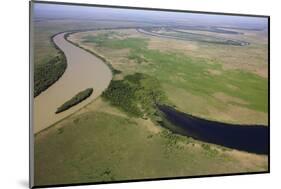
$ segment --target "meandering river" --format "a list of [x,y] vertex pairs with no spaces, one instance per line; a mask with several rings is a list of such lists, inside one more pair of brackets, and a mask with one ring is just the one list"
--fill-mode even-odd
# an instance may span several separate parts
[[[33,121],[33,132],[37,133],[69,115],[73,113],[87,104],[99,96],[108,86],[112,78],[112,73],[108,66],[100,59],[94,56],[88,52],[70,43],[63,38],[66,33],[59,33],[54,38],[54,42],[58,47],[65,54],[67,61],[67,69],[58,81],[51,86],[34,99],[33,110],[34,114]],[[55,115],[55,112],[59,106],[60,106],[65,102],[70,99],[76,94],[81,91],[87,88],[93,88],[93,94],[88,98],[82,102],[71,108],[65,111]]]
[[[112,73],[110,69],[103,61],[92,54],[68,42],[64,37],[65,33],[60,33],[55,36],[53,41],[65,54],[67,61],[67,69],[58,81],[34,99],[34,107],[33,132],[37,133],[47,128],[53,124],[78,110],[99,96],[108,86],[112,78]],[[253,126],[229,124],[201,119],[175,110],[166,106],[158,107],[164,114],[167,119],[174,124],[168,126],[168,128],[173,132],[192,137],[199,140],[224,146],[240,150],[261,154],[268,154],[268,137],[269,131],[268,127],[257,125]],[[78,93],[87,88],[93,88],[94,90],[93,94],[87,99],[67,110],[56,115],[55,113],[58,107]]]

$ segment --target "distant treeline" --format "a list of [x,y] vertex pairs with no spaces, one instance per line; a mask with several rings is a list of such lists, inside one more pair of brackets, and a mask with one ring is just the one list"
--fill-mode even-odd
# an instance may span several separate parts
[[58,108],[57,109],[56,114],[64,111],[81,102],[86,99],[90,96],[91,96],[92,92],[93,92],[93,88],[87,88],[87,89],[80,92],[73,97]]

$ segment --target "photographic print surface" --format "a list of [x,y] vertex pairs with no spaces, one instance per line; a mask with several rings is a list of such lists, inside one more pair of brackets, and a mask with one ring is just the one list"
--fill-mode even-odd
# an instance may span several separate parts
[[143,180],[253,173],[265,173],[269,171],[269,81],[269,18],[265,16],[252,16],[169,11],[118,7],[32,2],[30,7],[31,47],[31,83],[32,89],[31,140],[31,180],[32,186],[52,186],[77,184],[119,182]]

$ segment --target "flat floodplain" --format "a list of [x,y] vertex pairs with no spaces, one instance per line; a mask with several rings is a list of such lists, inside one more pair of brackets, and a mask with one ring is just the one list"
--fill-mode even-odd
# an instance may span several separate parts
[[[124,72],[116,77],[120,77],[135,72],[142,72],[152,75],[162,82],[163,87],[173,103],[181,111],[190,113],[197,116],[207,118],[213,120],[245,124],[263,124],[267,125],[267,109],[268,89],[266,73],[267,73],[267,58],[260,58],[267,56],[266,51],[260,54],[261,50],[255,47],[249,47],[245,46],[241,47],[220,45],[221,46],[202,43],[176,40],[144,35],[132,29],[128,30],[98,31],[79,33],[69,37],[75,42],[80,41],[80,45],[99,52],[112,61],[112,65]],[[256,57],[252,57],[247,60],[245,51],[252,51],[256,48]],[[228,56],[223,56],[220,58],[211,58],[206,55],[215,54],[216,50],[220,54],[231,54]],[[124,38],[116,37],[116,39],[103,37],[108,33],[112,33],[112,36],[120,34]],[[262,40],[261,44],[255,45],[266,50]],[[195,55],[209,50],[201,56]],[[228,59],[227,63],[223,63],[225,59]],[[255,63],[257,68],[261,70],[254,69]],[[100,43],[95,43],[94,39]],[[235,62],[240,62],[235,66]],[[228,64],[232,64],[231,68]]]
[[[55,83],[34,98],[34,122],[33,131],[35,135],[34,156],[34,180],[35,186],[84,183],[93,183],[192,176],[262,172],[268,172],[268,106],[268,41],[267,18],[259,18],[201,14],[185,17],[181,14],[139,10],[143,18],[137,17],[133,10],[110,8],[73,6],[70,10],[67,5],[51,5],[36,3],[39,11],[34,19],[34,70],[50,65],[50,61],[61,52],[65,54],[67,66],[64,72]],[[235,136],[243,135],[243,140],[239,144],[242,148],[237,147],[230,141],[224,140],[224,135],[219,128],[223,125],[230,132],[230,125],[235,131]],[[70,106],[66,110],[56,114],[59,107],[72,100],[85,89],[93,90],[87,97]],[[161,106],[168,107],[174,116],[166,115]],[[49,15],[43,9],[49,10],[51,8],[60,12]],[[235,126],[244,127],[245,133],[240,133]],[[259,136],[248,136],[248,133],[257,133],[255,129],[259,130]],[[204,140],[201,136],[207,138],[212,134],[212,140]],[[38,76],[43,81],[47,74]],[[200,127],[204,129],[204,133],[200,133]],[[210,130],[210,125],[217,129]],[[208,22],[200,18],[207,18]],[[257,139],[258,143],[252,144]],[[162,13],[161,17],[156,16]]]

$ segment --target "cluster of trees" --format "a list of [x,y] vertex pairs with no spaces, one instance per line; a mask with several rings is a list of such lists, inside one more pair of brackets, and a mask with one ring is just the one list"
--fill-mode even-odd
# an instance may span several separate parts
[[112,81],[108,88],[102,95],[105,98],[111,102],[111,104],[119,107],[126,112],[127,112],[130,114],[137,116],[141,116],[141,112],[140,112],[139,108],[136,107],[136,103],[134,95],[136,88],[127,83],[122,80],[116,80]]
[[58,108],[57,109],[56,114],[64,111],[79,103],[84,100],[90,96],[91,96],[92,92],[93,92],[93,88],[88,88],[80,92],[73,97]]
[[102,95],[105,99],[109,100],[113,105],[117,106],[126,112],[133,116],[146,118],[144,117],[148,116],[153,115],[157,108],[157,104],[162,104],[166,99],[165,95],[158,80],[148,75],[140,73],[134,73],[136,74],[126,76],[123,80],[116,80],[112,81],[108,88]]
[[61,77],[65,70],[67,66],[66,60],[65,56],[61,53],[51,59],[47,62],[43,64],[35,64],[34,71],[34,97],[38,96],[39,94],[45,90],[54,83]]

